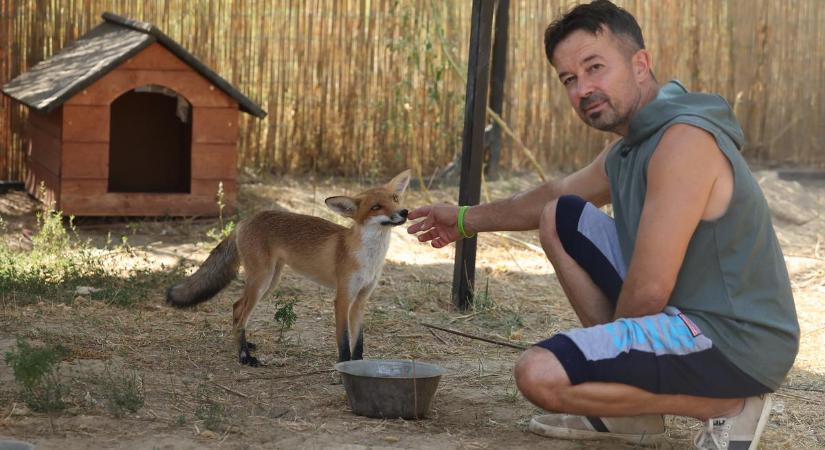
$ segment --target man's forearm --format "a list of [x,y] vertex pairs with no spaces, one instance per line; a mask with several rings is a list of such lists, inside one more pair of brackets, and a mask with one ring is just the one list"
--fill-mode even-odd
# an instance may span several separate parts
[[637,278],[629,274],[621,290],[614,313],[614,320],[621,318],[636,317],[640,317],[659,313],[663,311],[668,301],[672,287],[658,286],[654,283],[646,283],[636,282]]
[[516,194],[512,197],[474,206],[467,212],[464,218],[465,229],[472,233],[490,231],[515,231],[532,230],[538,228],[541,214],[546,204],[560,196],[558,182],[554,180],[545,183],[533,189]]

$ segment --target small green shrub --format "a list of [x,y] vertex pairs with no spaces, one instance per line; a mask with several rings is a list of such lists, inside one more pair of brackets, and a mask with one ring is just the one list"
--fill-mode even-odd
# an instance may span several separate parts
[[132,372],[125,374],[112,373],[108,366],[105,375],[99,380],[103,395],[106,399],[107,409],[116,417],[122,417],[129,413],[136,413],[144,404],[144,393],[143,382],[141,378],[136,372]]
[[211,401],[200,404],[196,410],[195,414],[198,419],[203,421],[204,427],[209,430],[215,431],[219,431],[225,419],[224,415],[225,411],[224,406],[218,403]]
[[198,405],[195,411],[195,417],[203,422],[205,428],[212,431],[220,431],[225,420],[225,409],[223,405],[213,400],[208,396],[206,386],[202,384],[198,388],[197,397]]
[[490,280],[487,277],[485,284],[485,289],[481,292],[477,291],[474,293],[472,307],[474,312],[480,313],[489,311],[495,308],[496,304],[490,292],[489,285]]
[[226,205],[225,200],[225,195],[222,182],[219,182],[216,196],[216,200],[219,211],[219,226],[216,228],[212,228],[207,231],[207,236],[214,241],[219,242],[228,237],[235,229],[235,222],[233,221],[224,222],[224,210]]
[[291,329],[297,319],[297,315],[294,311],[294,306],[297,302],[297,299],[278,299],[276,305],[275,320],[280,326],[282,332]]
[[[32,303],[42,300],[70,303],[76,297],[79,286],[93,288],[83,295],[93,300],[101,300],[121,306],[128,306],[148,297],[152,291],[159,292],[174,280],[183,276],[185,268],[180,266],[170,269],[163,267],[157,271],[138,267],[124,272],[118,262],[123,258],[135,258],[137,255],[124,235],[120,245],[114,248],[99,249],[79,239],[75,230],[72,217],[68,218],[68,225],[64,226],[62,213],[50,207],[38,214],[38,229],[32,237],[32,247],[30,251],[16,249],[0,238],[0,298],[12,298],[18,304]],[[152,266],[148,260],[144,267]]]
[[47,344],[41,347],[33,347],[25,339],[18,337],[15,350],[5,354],[5,361],[12,369],[15,380],[22,388],[21,397],[32,410],[39,412],[53,412],[65,409],[64,397],[68,392],[68,388],[59,382],[58,374],[59,362],[69,353],[66,349],[58,345]]

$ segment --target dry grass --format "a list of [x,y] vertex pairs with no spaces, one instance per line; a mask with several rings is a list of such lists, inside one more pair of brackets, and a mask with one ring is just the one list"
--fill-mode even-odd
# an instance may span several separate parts
[[[368,358],[413,358],[442,365],[448,369],[437,394],[431,419],[422,421],[376,420],[353,416],[347,409],[345,395],[337,375],[330,370],[336,358],[331,293],[287,271],[275,297],[296,299],[297,324],[281,335],[274,298],[259,304],[250,327],[267,366],[257,370],[237,365],[229,331],[231,304],[239,294],[241,282],[235,282],[215,300],[188,312],[165,307],[161,287],[128,308],[80,298],[68,303],[49,300],[23,305],[0,293],[0,353],[7,351],[17,335],[34,342],[58,341],[72,353],[61,366],[61,376],[71,389],[67,412],[50,418],[24,409],[16,397],[9,368],[0,363],[0,434],[38,442],[41,448],[191,448],[346,448],[387,447],[416,448],[594,448],[586,445],[543,439],[525,432],[526,421],[536,412],[516,391],[511,370],[517,351],[426,329],[417,323],[428,322],[502,340],[531,343],[577,323],[546,260],[530,246],[539,244],[532,233],[512,233],[515,240],[490,234],[480,237],[477,280],[485,300],[470,312],[456,312],[450,303],[453,252],[421,246],[401,229],[395,230],[383,278],[370,303],[366,326],[365,353]],[[811,236],[795,225],[777,220],[778,230],[798,254],[789,260],[803,333],[802,348],[795,367],[782,389],[765,435],[763,448],[821,448],[825,443],[821,419],[825,413],[825,367],[821,361],[825,344],[825,315],[820,311],[825,294],[825,265]],[[152,221],[125,224],[88,221],[80,225],[81,235],[102,243],[109,227],[114,235],[127,234],[138,261],[148,254],[157,262],[201,262],[210,248],[202,240],[213,223]],[[361,186],[349,181],[308,182],[301,179],[265,179],[242,184],[242,209],[244,213],[278,204],[286,208],[333,218],[321,205],[324,196],[356,191]],[[108,366],[119,373],[139,375],[145,406],[120,418],[109,411],[94,381]],[[25,196],[0,196],[0,211],[9,225],[6,238],[16,237],[29,223]],[[699,422],[670,417],[667,448],[687,448]],[[535,178],[522,176],[488,185],[491,197],[500,197],[528,186]],[[456,198],[454,188],[411,194],[408,204]],[[822,217],[805,224],[822,231]],[[9,213],[12,203],[21,213]],[[822,188],[804,187],[810,193]]]

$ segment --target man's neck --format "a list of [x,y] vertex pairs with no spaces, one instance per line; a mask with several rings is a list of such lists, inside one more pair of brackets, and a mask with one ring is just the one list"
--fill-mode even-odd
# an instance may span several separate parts
[[651,80],[650,82],[643,85],[641,90],[641,94],[637,103],[629,116],[627,121],[613,131],[624,138],[628,137],[630,123],[635,116],[649,103],[655,99],[658,93],[660,86],[656,81]]

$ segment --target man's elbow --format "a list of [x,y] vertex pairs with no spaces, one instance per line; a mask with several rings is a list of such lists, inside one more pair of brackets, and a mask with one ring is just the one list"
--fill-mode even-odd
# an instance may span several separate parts
[[646,307],[650,314],[655,314],[661,312],[667,304],[673,288],[655,283],[649,283],[648,288],[642,292],[642,302]]
[[633,311],[633,316],[641,316],[657,314],[663,311],[669,300],[672,288],[655,283],[645,283],[645,285],[638,288],[631,296],[632,301],[634,306]]

